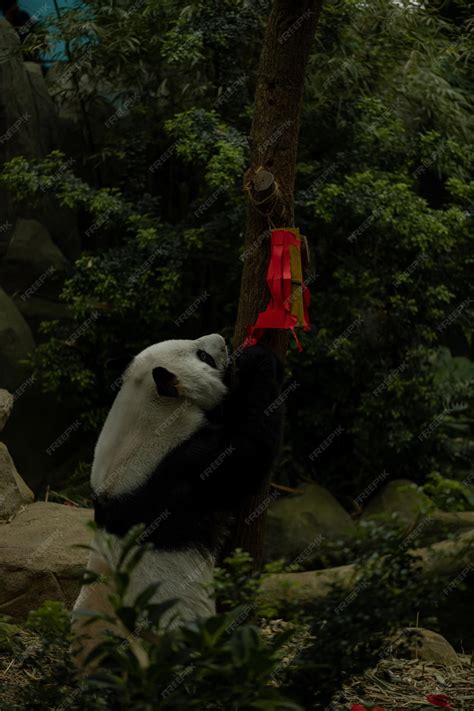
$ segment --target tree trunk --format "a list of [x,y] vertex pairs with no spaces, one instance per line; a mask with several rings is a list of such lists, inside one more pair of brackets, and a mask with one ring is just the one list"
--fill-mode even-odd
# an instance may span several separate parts
[[[293,199],[299,129],[303,97],[305,70],[323,0],[275,0],[268,24],[258,70],[254,116],[249,140],[250,148],[250,167],[244,176],[244,185],[249,198],[239,306],[234,335],[234,348],[238,348],[244,339],[246,326],[255,322],[258,313],[266,307],[269,297],[265,280],[268,262],[268,230],[270,226],[287,227],[294,225]],[[268,496],[270,481],[267,480],[258,496],[248,498],[239,514],[229,548],[241,547],[251,553],[257,569],[262,563],[265,510],[251,524],[244,521]],[[273,330],[266,333],[262,342],[284,360],[288,342],[287,331]]]

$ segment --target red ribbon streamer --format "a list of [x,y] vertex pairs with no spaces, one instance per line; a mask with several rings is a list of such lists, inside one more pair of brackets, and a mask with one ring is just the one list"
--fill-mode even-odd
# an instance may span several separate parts
[[[247,335],[242,345],[245,347],[257,344],[266,329],[286,329],[291,331],[299,351],[303,350],[295,330],[298,323],[298,316],[291,312],[293,296],[293,289],[291,269],[290,245],[301,251],[301,240],[291,231],[284,229],[271,230],[271,251],[266,280],[270,294],[270,301],[265,311],[260,312],[254,325],[248,325],[246,329]],[[295,288],[302,289],[303,311],[304,316],[303,323],[304,331],[310,331],[309,314],[310,292],[303,282]]]

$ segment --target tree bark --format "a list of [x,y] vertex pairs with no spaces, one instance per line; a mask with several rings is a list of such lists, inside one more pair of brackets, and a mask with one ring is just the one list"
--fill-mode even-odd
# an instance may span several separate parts
[[[269,297],[265,280],[268,262],[268,230],[270,226],[287,227],[294,225],[294,188],[299,129],[303,98],[305,71],[323,0],[275,0],[269,19],[258,71],[254,116],[249,139],[250,151],[250,166],[244,177],[244,187],[249,197],[240,296],[234,335],[234,346],[236,350],[245,338],[247,325],[255,322],[258,313],[266,308]],[[268,479],[257,496],[250,497],[240,511],[230,542],[230,550],[238,546],[251,553],[256,569],[262,565],[265,510],[251,523],[246,523],[247,516],[264,503],[269,491],[270,483]],[[285,331],[273,330],[266,333],[262,342],[284,361],[289,338]]]

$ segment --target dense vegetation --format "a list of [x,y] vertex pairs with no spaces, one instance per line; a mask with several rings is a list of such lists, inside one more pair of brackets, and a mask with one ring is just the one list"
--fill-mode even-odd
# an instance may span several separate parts
[[[132,531],[125,540],[122,561],[112,576],[114,620],[120,623],[124,635],[111,634],[91,653],[89,660],[98,664],[87,678],[77,676],[70,654],[71,638],[69,616],[60,603],[48,602],[30,614],[25,628],[0,621],[0,656],[7,654],[27,672],[7,679],[4,689],[2,711],[82,710],[97,711],[108,709],[141,711],[192,708],[203,710],[258,709],[265,711],[297,711],[328,708],[334,694],[348,679],[391,653],[389,634],[403,624],[413,624],[413,608],[422,610],[420,624],[430,620],[443,596],[443,580],[421,576],[417,571],[417,558],[398,546],[398,538],[374,528],[367,533],[377,539],[379,552],[359,555],[357,580],[353,593],[335,586],[326,598],[304,606],[292,605],[277,609],[254,599],[262,581],[251,574],[251,560],[241,551],[225,560],[225,567],[216,571],[215,597],[221,612],[212,618],[165,631],[156,628],[164,612],[173,605],[173,601],[155,605],[149,600],[157,586],[152,584],[132,603],[127,597],[128,579],[147,546],[133,547],[137,531]],[[103,555],[108,560],[107,539],[102,541]],[[83,614],[93,622],[98,613]],[[345,704],[333,708],[350,708]]]
[[[472,333],[473,204],[473,22],[468,1],[339,0],[324,6],[308,73],[297,169],[296,220],[311,245],[312,331],[303,337],[304,353],[290,352],[287,377],[298,384],[288,399],[285,443],[275,481],[292,486],[315,478],[348,505],[383,472],[417,481],[440,507],[463,511],[473,493],[464,486],[473,454],[472,415],[474,375]],[[19,156],[9,163],[0,179],[22,201],[50,191],[80,214],[83,248],[62,291],[75,322],[45,322],[32,365],[39,382],[76,412],[90,438],[73,477],[51,483],[82,503],[86,501],[93,440],[116,390],[120,369],[112,364],[156,341],[218,331],[231,338],[239,291],[246,204],[241,181],[246,166],[256,73],[270,0],[145,0],[129,5],[111,0],[91,0],[57,20],[57,32],[67,40],[71,62],[49,73],[51,90],[79,115],[84,130],[71,168],[67,148],[35,163]],[[63,610],[51,605],[32,615],[28,625],[35,639],[5,622],[0,625],[0,647],[25,662],[30,682],[11,683],[11,711],[49,707],[76,709],[135,708],[324,709],[345,680],[377,661],[393,628],[414,623],[414,610],[432,624],[444,582],[420,577],[416,560],[389,529],[369,531],[371,541],[332,560],[357,560],[362,585],[346,607],[347,591],[335,589],[326,599],[302,609],[256,609],[252,598],[260,582],[250,576],[251,564],[238,555],[217,579],[221,611],[215,618],[157,638],[153,626],[161,615],[145,597],[127,608],[123,597],[128,571],[119,571],[116,612],[129,631],[129,644],[106,641],[104,672],[79,685],[69,662],[69,624]],[[310,644],[298,646],[288,665],[288,636],[263,638],[259,629],[275,617],[288,619]],[[153,634],[140,640],[134,632],[142,621]],[[39,32],[31,40],[40,50],[49,37]],[[320,456],[310,456],[323,441],[336,434]],[[236,601],[251,612],[234,626],[242,608],[232,609]],[[135,641],[149,660],[136,655]]]
[[[380,0],[371,3],[339,2],[325,6],[311,60],[301,132],[295,218],[311,242],[312,331],[305,339],[305,353],[290,357],[292,376],[300,385],[288,400],[288,432],[279,478],[284,484],[315,477],[341,496],[354,497],[383,470],[423,482],[430,473],[462,479],[473,451],[468,436],[472,421],[471,304],[473,169],[472,130],[472,22],[467,3],[396,3]],[[127,8],[114,2],[92,0],[80,9],[63,14],[58,29],[66,38],[81,81],[73,82],[67,65],[51,77],[55,91],[72,103],[81,94],[86,150],[71,169],[61,154],[33,166],[18,157],[2,179],[21,197],[29,199],[43,187],[56,191],[63,204],[78,206],[82,214],[84,249],[63,292],[83,335],[71,345],[71,325],[48,324],[35,357],[35,369],[45,387],[76,406],[82,421],[95,431],[113,395],[110,360],[166,337],[192,337],[215,330],[231,336],[239,290],[245,205],[242,184],[257,65],[268,2],[159,2],[144,1]],[[335,430],[338,442],[312,461],[307,456]]]

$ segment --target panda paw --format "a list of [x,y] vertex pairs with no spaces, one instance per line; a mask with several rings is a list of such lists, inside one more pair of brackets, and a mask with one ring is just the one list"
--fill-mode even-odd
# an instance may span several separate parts
[[237,359],[237,367],[240,379],[246,380],[261,377],[265,377],[270,379],[279,383],[283,380],[284,370],[283,366],[280,360],[274,353],[259,345],[246,347]]

